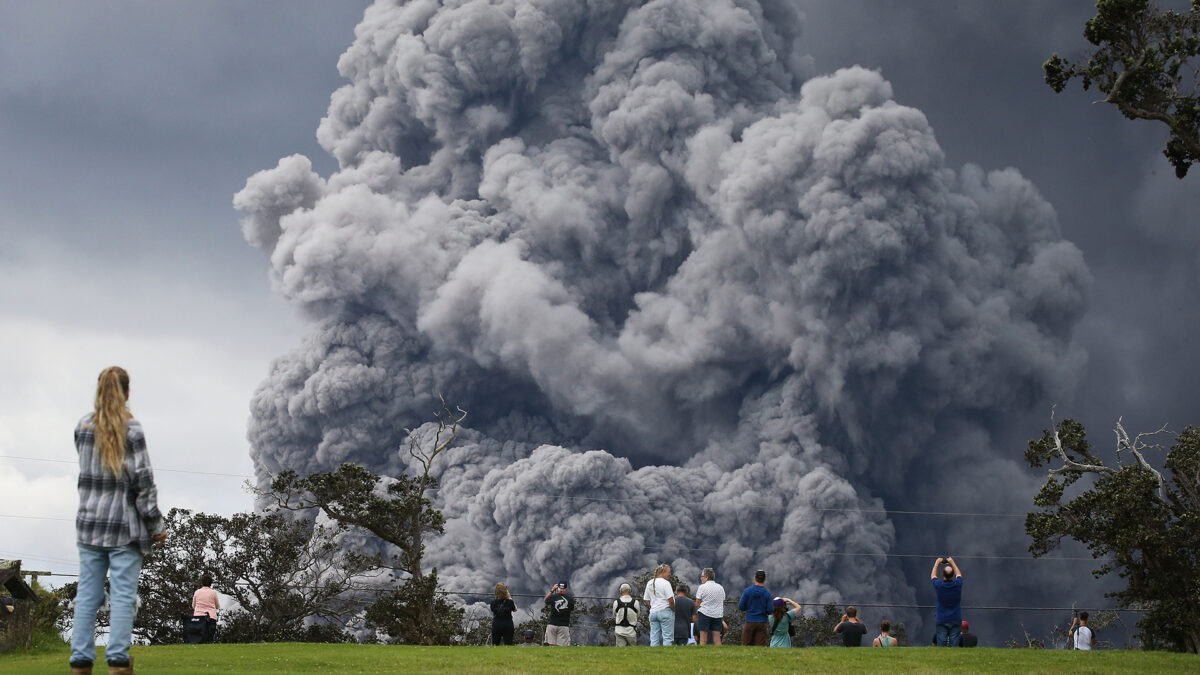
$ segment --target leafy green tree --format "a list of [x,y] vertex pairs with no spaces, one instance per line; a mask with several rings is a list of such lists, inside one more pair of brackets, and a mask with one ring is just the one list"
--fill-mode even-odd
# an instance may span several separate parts
[[1163,11],[1149,0],[1100,0],[1096,3],[1097,15],[1086,22],[1084,37],[1098,48],[1084,60],[1068,61],[1056,53],[1043,64],[1046,83],[1060,93],[1072,79],[1079,78],[1085,91],[1094,87],[1107,96],[1102,101],[1114,105],[1126,118],[1158,121],[1168,126],[1171,135],[1163,152],[1181,179],[1185,176],[1191,164],[1200,160],[1200,104],[1196,90],[1198,65],[1195,60],[1200,51],[1200,0],[1192,0],[1190,12]]
[[[1032,540],[1030,550],[1036,558],[1057,548],[1065,537],[1083,543],[1102,564],[1093,573],[1098,577],[1114,572],[1125,580],[1126,588],[1110,594],[1122,607],[1145,610],[1137,629],[1145,647],[1195,653],[1200,649],[1200,430],[1190,427],[1179,434],[1166,456],[1162,473],[1145,458],[1146,451],[1160,446],[1147,444],[1159,431],[1131,439],[1118,421],[1116,466],[1107,466],[1091,449],[1083,425],[1066,418],[1029,444],[1024,457],[1032,467],[1051,466],[1047,479],[1033,501],[1041,510],[1027,514],[1025,528]],[[1089,487],[1078,483],[1085,475],[1093,479]]]
[[258,514],[239,513],[229,517],[172,509],[165,518],[170,537],[145,560],[139,587],[142,604],[135,625],[135,635],[155,645],[182,641],[182,617],[192,615],[191,600],[202,573],[212,574],[214,590],[233,598],[236,604],[220,611],[220,639],[225,642],[261,642],[284,641],[341,642],[350,639],[345,629],[362,609],[361,579],[380,566],[377,559],[345,551],[336,537],[339,528],[298,521],[280,513]]
[[394,567],[402,574],[401,586],[381,596],[365,613],[368,625],[386,633],[393,642],[408,644],[451,644],[462,631],[464,611],[452,606],[438,589],[436,568],[427,574],[422,567],[425,535],[443,533],[445,519],[425,495],[428,490],[437,486],[437,479],[431,475],[432,462],[454,442],[459,425],[467,414],[460,408],[452,412],[442,399],[442,410],[435,413],[437,427],[431,443],[424,447],[418,434],[408,429],[408,453],[423,469],[420,475],[383,478],[356,464],[344,463],[336,471],[316,473],[302,478],[292,471],[284,471],[276,476],[266,497],[273,499],[278,508],[298,511],[318,509],[342,525],[364,530],[400,549]]
[[[842,637],[833,630],[841,618],[843,611],[843,607],[832,603],[826,603],[817,614],[811,616],[804,614],[797,620],[793,622],[795,628],[792,641],[794,646],[802,647],[807,646],[813,647],[841,645]],[[903,644],[904,642],[898,632],[902,632],[903,624],[898,624],[892,634]]]

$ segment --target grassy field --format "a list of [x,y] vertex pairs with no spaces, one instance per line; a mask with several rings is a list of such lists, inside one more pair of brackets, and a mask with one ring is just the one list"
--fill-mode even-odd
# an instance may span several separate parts
[[[728,647],[621,648],[581,647],[564,648],[420,647],[369,645],[280,644],[135,647],[133,651],[137,672],[174,674],[213,673],[417,673],[472,672],[502,673],[661,672],[698,673],[799,672],[945,672],[1048,673],[1077,672],[1166,673],[1200,672],[1200,657],[1156,652],[1108,651],[1090,653],[1019,649],[938,649],[927,647],[880,650],[833,648],[783,649]],[[65,673],[68,652],[56,650],[0,655],[0,673]],[[95,669],[98,674],[106,672],[102,666]]]

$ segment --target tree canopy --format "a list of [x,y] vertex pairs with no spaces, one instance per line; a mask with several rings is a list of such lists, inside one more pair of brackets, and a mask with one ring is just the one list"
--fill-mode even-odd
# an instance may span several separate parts
[[[1030,551],[1037,557],[1056,549],[1066,537],[1084,544],[1101,563],[1093,573],[1098,577],[1114,572],[1127,583],[1124,589],[1110,594],[1123,607],[1145,610],[1138,627],[1144,646],[1196,653],[1200,648],[1200,429],[1189,427],[1178,435],[1159,472],[1146,457],[1148,451],[1159,447],[1146,441],[1165,430],[1130,438],[1119,422],[1117,426],[1117,460],[1114,466],[1106,465],[1092,450],[1083,425],[1066,418],[1029,444],[1024,457],[1031,467],[1051,466],[1050,471],[1033,504],[1042,510],[1027,514],[1025,528],[1032,540]],[[1087,476],[1092,479],[1089,487],[1079,481]]]
[[1043,64],[1046,83],[1060,94],[1072,79],[1079,78],[1085,91],[1093,87],[1106,95],[1103,101],[1113,105],[1127,118],[1158,121],[1170,127],[1170,137],[1163,152],[1181,179],[1186,175],[1191,164],[1200,160],[1200,104],[1196,91],[1199,63],[1195,60],[1200,51],[1200,0],[1192,0],[1189,12],[1164,11],[1149,0],[1099,0],[1096,4],[1097,14],[1086,23],[1084,37],[1098,49],[1084,59],[1069,62],[1056,53]]
[[136,636],[155,644],[177,643],[182,639],[181,617],[192,615],[191,600],[203,572],[213,576],[213,589],[232,598],[236,605],[220,610],[221,640],[227,642],[305,641],[314,642],[336,642],[350,639],[343,630],[362,605],[359,590],[363,578],[379,567],[379,560],[346,551],[336,537],[338,528],[313,524],[276,513],[223,516],[172,509],[165,518],[171,536],[144,561],[139,591],[143,603],[135,625]]

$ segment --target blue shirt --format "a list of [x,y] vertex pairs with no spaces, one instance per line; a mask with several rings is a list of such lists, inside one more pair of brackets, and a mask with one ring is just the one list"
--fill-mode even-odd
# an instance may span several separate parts
[[962,623],[961,603],[963,579],[958,575],[953,581],[947,582],[940,578],[931,579],[937,598],[935,621],[939,623]]
[[746,612],[745,622],[751,622],[766,623],[773,610],[773,596],[764,586],[753,585],[744,590],[739,600],[738,609]]

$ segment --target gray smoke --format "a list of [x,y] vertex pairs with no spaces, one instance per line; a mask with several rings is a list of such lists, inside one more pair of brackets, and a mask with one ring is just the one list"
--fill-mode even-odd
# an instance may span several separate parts
[[317,136],[341,168],[326,180],[300,155],[253,176],[235,199],[247,241],[268,253],[274,287],[314,319],[315,329],[300,348],[276,361],[253,401],[249,434],[260,483],[282,468],[311,473],[353,460],[379,472],[409,471],[402,428],[428,421],[438,394],[470,411],[469,428],[436,466],[447,527],[427,552],[449,589],[484,589],[503,579],[518,593],[568,578],[579,594],[612,595],[617,583],[664,560],[688,580],[710,565],[732,590],[762,566],[773,590],[817,601],[912,602],[916,581],[893,554],[1023,550],[1024,542],[985,523],[897,529],[879,509],[1026,510],[1033,483],[1013,461],[1020,453],[992,442],[1004,419],[1072,389],[1086,357],[1071,338],[1091,281],[1080,250],[1060,237],[1054,210],[1016,170],[949,169],[924,114],[897,103],[881,74],[856,67],[817,77],[801,49],[799,12],[785,0],[379,2],[369,8],[338,68],[351,83],[335,92]]

